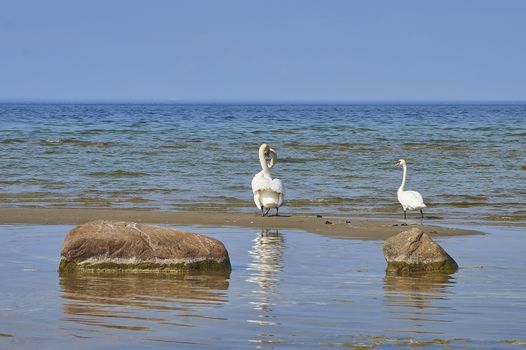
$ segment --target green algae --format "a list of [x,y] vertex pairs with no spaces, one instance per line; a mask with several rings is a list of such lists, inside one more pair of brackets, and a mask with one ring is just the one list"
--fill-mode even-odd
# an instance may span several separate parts
[[435,272],[451,274],[458,270],[458,266],[455,261],[451,260],[452,261],[446,261],[434,263],[418,264],[410,264],[403,262],[388,262],[387,268],[387,272],[395,272],[399,274],[407,274],[419,272]]
[[341,342],[343,343],[330,342],[320,343],[320,346],[329,347],[336,347],[349,348],[355,350],[369,350],[387,346],[406,346],[409,348],[419,348],[428,347],[436,345],[443,345],[447,346],[451,344],[451,340],[436,338],[435,339],[419,341],[412,338],[391,338],[380,336],[366,336],[365,339],[362,337],[353,337],[354,338],[361,338],[361,342],[356,339],[356,342]]
[[483,265],[474,265],[470,266],[465,266],[462,268],[468,270],[475,269],[483,269],[486,267]]
[[503,340],[503,342],[504,344],[520,346],[525,346],[526,344],[526,339],[506,339],[508,340]]
[[77,263],[73,261],[69,261],[63,258],[60,262],[58,271],[62,274],[65,273],[155,273],[174,274],[197,273],[222,272],[231,273],[231,266],[228,260],[220,263],[215,261],[208,260],[188,263],[170,264],[161,264],[147,261],[125,264],[106,261],[88,262]]

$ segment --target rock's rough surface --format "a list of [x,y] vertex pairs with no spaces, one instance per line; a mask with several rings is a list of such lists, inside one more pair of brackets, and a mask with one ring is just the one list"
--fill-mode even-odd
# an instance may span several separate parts
[[178,272],[192,270],[206,271],[217,270],[226,270],[230,271],[231,267],[227,250],[221,242],[215,239],[194,233],[177,231],[171,229],[133,222],[105,221],[100,220],[86,223],[76,227],[67,234],[61,252],[60,272],[77,271],[98,271],[103,272],[126,271],[149,272]]
[[451,273],[455,272],[459,267],[452,257],[447,254],[447,252],[426,233],[416,227],[410,230],[402,232],[389,238],[384,242],[383,249],[384,256],[388,264],[387,271],[400,273],[411,272],[438,272]]

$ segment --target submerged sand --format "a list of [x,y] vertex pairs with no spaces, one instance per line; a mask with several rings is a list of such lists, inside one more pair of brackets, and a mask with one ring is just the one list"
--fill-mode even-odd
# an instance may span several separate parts
[[57,209],[29,208],[0,208],[0,224],[78,224],[97,219],[130,221],[154,224],[164,224],[186,226],[190,225],[247,227],[258,229],[296,229],[339,238],[364,239],[383,240],[410,227],[418,226],[428,233],[434,236],[447,236],[481,234],[479,231],[450,228],[440,226],[413,224],[409,223],[406,227],[402,222],[389,220],[342,219],[338,218],[311,216],[284,216],[262,217],[255,214],[245,213],[199,212],[181,212],[133,209],[89,209],[79,208]]

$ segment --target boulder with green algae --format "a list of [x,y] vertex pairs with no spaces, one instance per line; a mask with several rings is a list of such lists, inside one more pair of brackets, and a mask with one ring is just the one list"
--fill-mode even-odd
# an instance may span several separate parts
[[223,243],[213,238],[194,233],[178,231],[167,228],[132,222],[98,220],[82,224],[68,232],[62,246],[59,272],[163,272],[174,273],[189,271],[208,272],[222,270],[230,271],[231,267],[228,253]]
[[458,269],[458,265],[452,257],[437,243],[426,233],[417,227],[412,229],[402,232],[389,238],[384,242],[383,249],[384,256],[388,264],[387,269],[390,272],[404,273],[417,272],[434,272],[453,273]]

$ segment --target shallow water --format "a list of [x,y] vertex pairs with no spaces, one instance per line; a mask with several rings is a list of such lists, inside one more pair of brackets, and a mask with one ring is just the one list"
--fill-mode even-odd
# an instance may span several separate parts
[[526,259],[523,252],[526,242],[525,232],[513,229],[483,228],[490,234],[483,236],[452,237],[439,240],[462,267],[456,274],[414,278],[386,275],[380,241],[340,240],[292,230],[258,232],[250,229],[185,227],[193,231],[207,234],[222,240],[228,248],[233,266],[230,276],[197,275],[176,278],[165,276],[60,276],[56,271],[59,259],[58,252],[69,226],[0,226],[0,349],[152,349],[156,348],[273,349],[347,348],[359,345],[393,349],[422,347],[437,348],[517,348],[526,346],[526,293]]
[[347,215],[401,216],[395,193],[401,181],[401,170],[394,167],[394,162],[402,157],[407,159],[409,168],[409,189],[421,191],[429,207],[427,212],[430,216],[498,222],[509,221],[526,223],[526,171],[520,168],[526,165],[526,105],[227,105],[50,105],[0,104],[0,206],[92,207],[142,207],[187,210],[255,211],[249,181],[259,169],[257,153],[259,143],[268,142],[279,151],[279,161],[272,173],[287,185],[288,213],[325,213]]

